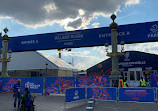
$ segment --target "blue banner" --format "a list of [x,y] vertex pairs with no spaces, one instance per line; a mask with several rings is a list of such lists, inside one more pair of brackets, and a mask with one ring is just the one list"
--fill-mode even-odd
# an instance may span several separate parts
[[85,88],[69,88],[71,89],[66,89],[65,103],[66,102],[71,102],[80,100],[84,100],[85,98]]
[[119,101],[129,101],[144,102],[154,102],[154,90],[152,89],[138,88],[120,88],[119,91]]
[[[12,89],[14,85],[15,84],[16,84],[18,79],[21,79],[21,84],[24,84],[23,83],[23,78],[17,77],[3,77],[2,80],[2,91],[6,92],[10,92]],[[23,85],[21,85],[21,86],[22,86]],[[24,90],[24,89],[23,88],[23,90]]]
[[158,102],[158,89],[156,89],[156,98]]
[[65,89],[70,88],[76,87],[75,86],[75,78],[73,77],[46,77],[45,88],[46,93],[52,93],[61,94],[65,94]]
[[151,87],[158,87],[158,74],[151,74],[151,78],[150,76],[151,80],[150,88]]
[[76,87],[109,87],[110,85],[110,83],[109,76],[90,76],[84,77],[86,76],[80,76],[82,77],[77,77],[76,82]]
[[[71,48],[86,47],[97,46],[101,46],[105,44],[107,41],[110,45],[111,41],[111,34],[110,27],[104,27],[102,28],[98,28],[82,30],[72,31],[63,32],[51,33],[41,34],[33,35],[21,36],[17,37],[13,37],[9,40],[9,44],[8,47],[13,51],[27,51],[53,49]],[[135,43],[148,42],[157,41],[158,39],[158,21],[154,22],[151,22],[134,24],[126,25],[120,25],[118,28],[118,42],[119,44],[122,39],[126,44]],[[0,48],[2,48],[2,44],[0,44]],[[2,40],[1,38],[0,43]]]
[[107,101],[116,100],[116,88],[87,88],[87,99],[94,98],[96,100],[101,100],[106,101],[109,100]]
[[43,93],[43,78],[41,77],[31,77],[27,78],[24,78],[22,82],[22,86],[24,90],[26,87],[30,89],[28,90],[33,93]]
[[2,78],[0,76],[0,91],[2,91]]

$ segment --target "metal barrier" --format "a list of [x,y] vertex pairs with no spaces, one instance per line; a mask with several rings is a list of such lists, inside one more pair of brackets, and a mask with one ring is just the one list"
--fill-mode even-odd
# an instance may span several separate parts
[[118,99],[119,97],[119,101],[128,102],[155,102],[155,92],[153,88],[119,88],[119,92],[118,95],[119,93]]
[[87,88],[87,99],[94,98],[95,100],[110,101],[116,101],[117,99],[117,89],[116,88],[104,87],[97,87],[95,88]]
[[85,88],[68,88],[70,89],[66,89],[65,100],[65,102],[71,102],[76,101],[85,100],[86,98],[85,94],[86,94]]

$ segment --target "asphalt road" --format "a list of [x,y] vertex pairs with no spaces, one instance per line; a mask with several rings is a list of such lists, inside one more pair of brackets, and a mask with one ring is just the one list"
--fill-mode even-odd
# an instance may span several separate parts
[[[81,101],[70,103],[65,103],[65,98],[64,96],[50,95],[38,95],[35,99],[35,103],[34,101],[35,107],[35,111],[86,111],[87,102],[85,101]],[[94,111],[157,111],[158,109],[158,104],[154,103],[142,103],[120,102],[110,102],[100,101],[96,101],[94,109]],[[12,94],[4,94],[0,93],[0,111],[12,111],[14,110],[13,106],[13,102],[14,98],[13,98]]]

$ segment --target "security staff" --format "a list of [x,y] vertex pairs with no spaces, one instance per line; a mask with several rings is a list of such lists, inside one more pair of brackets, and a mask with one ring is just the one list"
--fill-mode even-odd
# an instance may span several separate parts
[[146,87],[146,83],[145,79],[141,77],[140,82],[140,86],[142,87]]
[[119,87],[123,87],[123,79],[121,77],[119,80]]
[[127,88],[127,83],[125,82],[127,81],[123,82],[123,88]]

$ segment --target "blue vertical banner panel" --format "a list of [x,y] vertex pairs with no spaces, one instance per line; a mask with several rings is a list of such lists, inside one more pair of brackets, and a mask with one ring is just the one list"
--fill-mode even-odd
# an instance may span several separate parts
[[11,92],[12,88],[13,88],[14,84],[16,84],[18,79],[21,79],[21,85],[23,81],[23,78],[17,77],[12,78],[14,77],[3,77],[2,80],[2,91],[7,92]]
[[116,99],[116,88],[87,88],[87,99],[94,98],[96,100],[111,101],[115,101]]
[[30,89],[28,90],[33,93],[43,93],[43,77],[27,77],[29,78],[24,78],[22,82],[22,86],[24,90],[26,87]]
[[77,87],[99,87],[97,86],[102,87],[109,87],[110,85],[110,83],[109,76],[97,76],[99,77],[95,76],[90,76],[84,77],[86,76],[80,76],[82,77],[77,77],[76,84]]
[[65,89],[70,88],[71,88],[75,87],[75,78],[73,77],[46,77],[45,86],[45,92],[48,93],[64,94],[65,94]]
[[151,80],[151,82],[150,86],[153,87],[158,87],[158,74],[151,74],[151,78],[150,76]]
[[71,89],[66,89],[65,103],[66,102],[71,102],[81,100],[85,100],[85,88],[69,88]]
[[119,91],[119,101],[129,101],[144,102],[154,102],[154,90],[153,89],[139,88],[120,88]]
[[2,78],[0,76],[0,91],[2,91]]
[[156,98],[158,102],[158,89],[156,89]]

